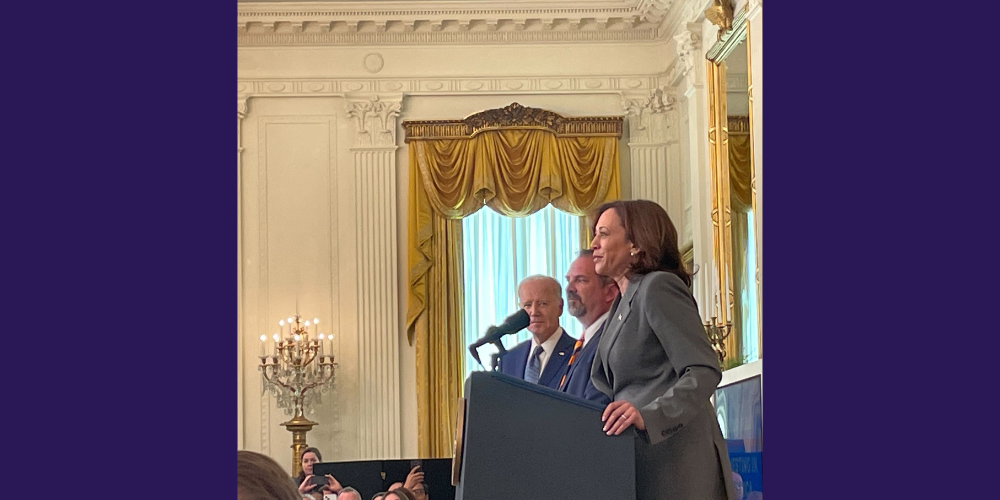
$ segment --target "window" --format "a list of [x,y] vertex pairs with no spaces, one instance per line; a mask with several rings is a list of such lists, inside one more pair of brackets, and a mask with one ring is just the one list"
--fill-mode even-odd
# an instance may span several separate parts
[[[527,217],[515,218],[503,216],[486,207],[463,220],[464,278],[465,315],[464,334],[466,346],[476,341],[489,326],[499,324],[518,309],[517,285],[525,277],[536,274],[551,276],[562,285],[564,306],[559,325],[571,336],[578,338],[583,328],[575,317],[570,316],[565,306],[565,275],[580,249],[580,218],[558,210],[550,205]],[[491,369],[491,355],[497,351],[491,344],[479,349],[482,368],[465,348],[464,378],[473,370]],[[525,329],[515,335],[507,335],[502,341],[506,350],[523,341],[529,339],[531,334]]]
[[746,213],[747,241],[747,252],[743,272],[745,277],[744,282],[744,287],[738,291],[744,313],[741,329],[742,337],[743,355],[745,362],[752,362],[759,359],[759,333],[757,312],[759,307],[758,303],[756,277],[756,245],[755,241],[753,211]]

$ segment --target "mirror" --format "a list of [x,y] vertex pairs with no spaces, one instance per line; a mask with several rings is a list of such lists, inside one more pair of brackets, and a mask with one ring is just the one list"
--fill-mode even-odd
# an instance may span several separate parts
[[713,188],[712,209],[714,266],[713,285],[726,292],[716,295],[715,326],[729,331],[725,341],[726,358],[722,368],[729,368],[761,359],[761,293],[754,218],[757,204],[753,159],[752,87],[746,2],[737,2],[737,9],[721,0],[714,2],[705,16],[720,27],[718,41],[708,50],[709,122],[710,161]]

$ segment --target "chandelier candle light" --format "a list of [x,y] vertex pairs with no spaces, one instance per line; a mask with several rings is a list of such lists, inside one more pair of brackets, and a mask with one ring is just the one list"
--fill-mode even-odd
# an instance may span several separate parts
[[269,338],[261,334],[260,355],[261,365],[257,368],[262,374],[262,387],[277,398],[277,406],[293,417],[290,421],[280,424],[293,434],[293,476],[297,476],[301,469],[300,454],[306,447],[306,433],[318,423],[305,418],[305,413],[314,414],[316,405],[321,404],[321,394],[326,393],[333,387],[335,363],[332,348],[333,334],[328,335],[318,332],[319,319],[306,320],[297,314],[279,322],[280,331]]

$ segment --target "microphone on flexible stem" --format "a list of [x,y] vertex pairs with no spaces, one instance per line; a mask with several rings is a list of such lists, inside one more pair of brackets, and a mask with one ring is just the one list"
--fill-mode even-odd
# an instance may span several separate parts
[[489,343],[488,338],[492,338],[495,334],[497,326],[490,326],[482,337],[473,343],[468,346],[470,353],[475,360],[482,366],[483,366],[478,353],[478,348],[487,343]]
[[482,366],[477,349],[482,346],[488,343],[495,343],[500,351],[505,351],[499,341],[505,335],[518,332],[528,326],[530,322],[530,318],[527,312],[523,309],[519,309],[518,311],[506,318],[502,324],[489,327],[481,338],[469,346],[470,353],[477,362]]

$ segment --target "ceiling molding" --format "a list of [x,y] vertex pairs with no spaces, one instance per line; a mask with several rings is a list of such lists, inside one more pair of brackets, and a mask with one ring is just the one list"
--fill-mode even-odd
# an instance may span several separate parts
[[238,2],[238,46],[362,45],[503,43],[600,42],[637,42],[662,40],[669,34],[662,29],[695,9],[692,5],[707,4],[708,0],[552,0],[548,1],[505,2],[485,1],[455,3],[451,2]]

